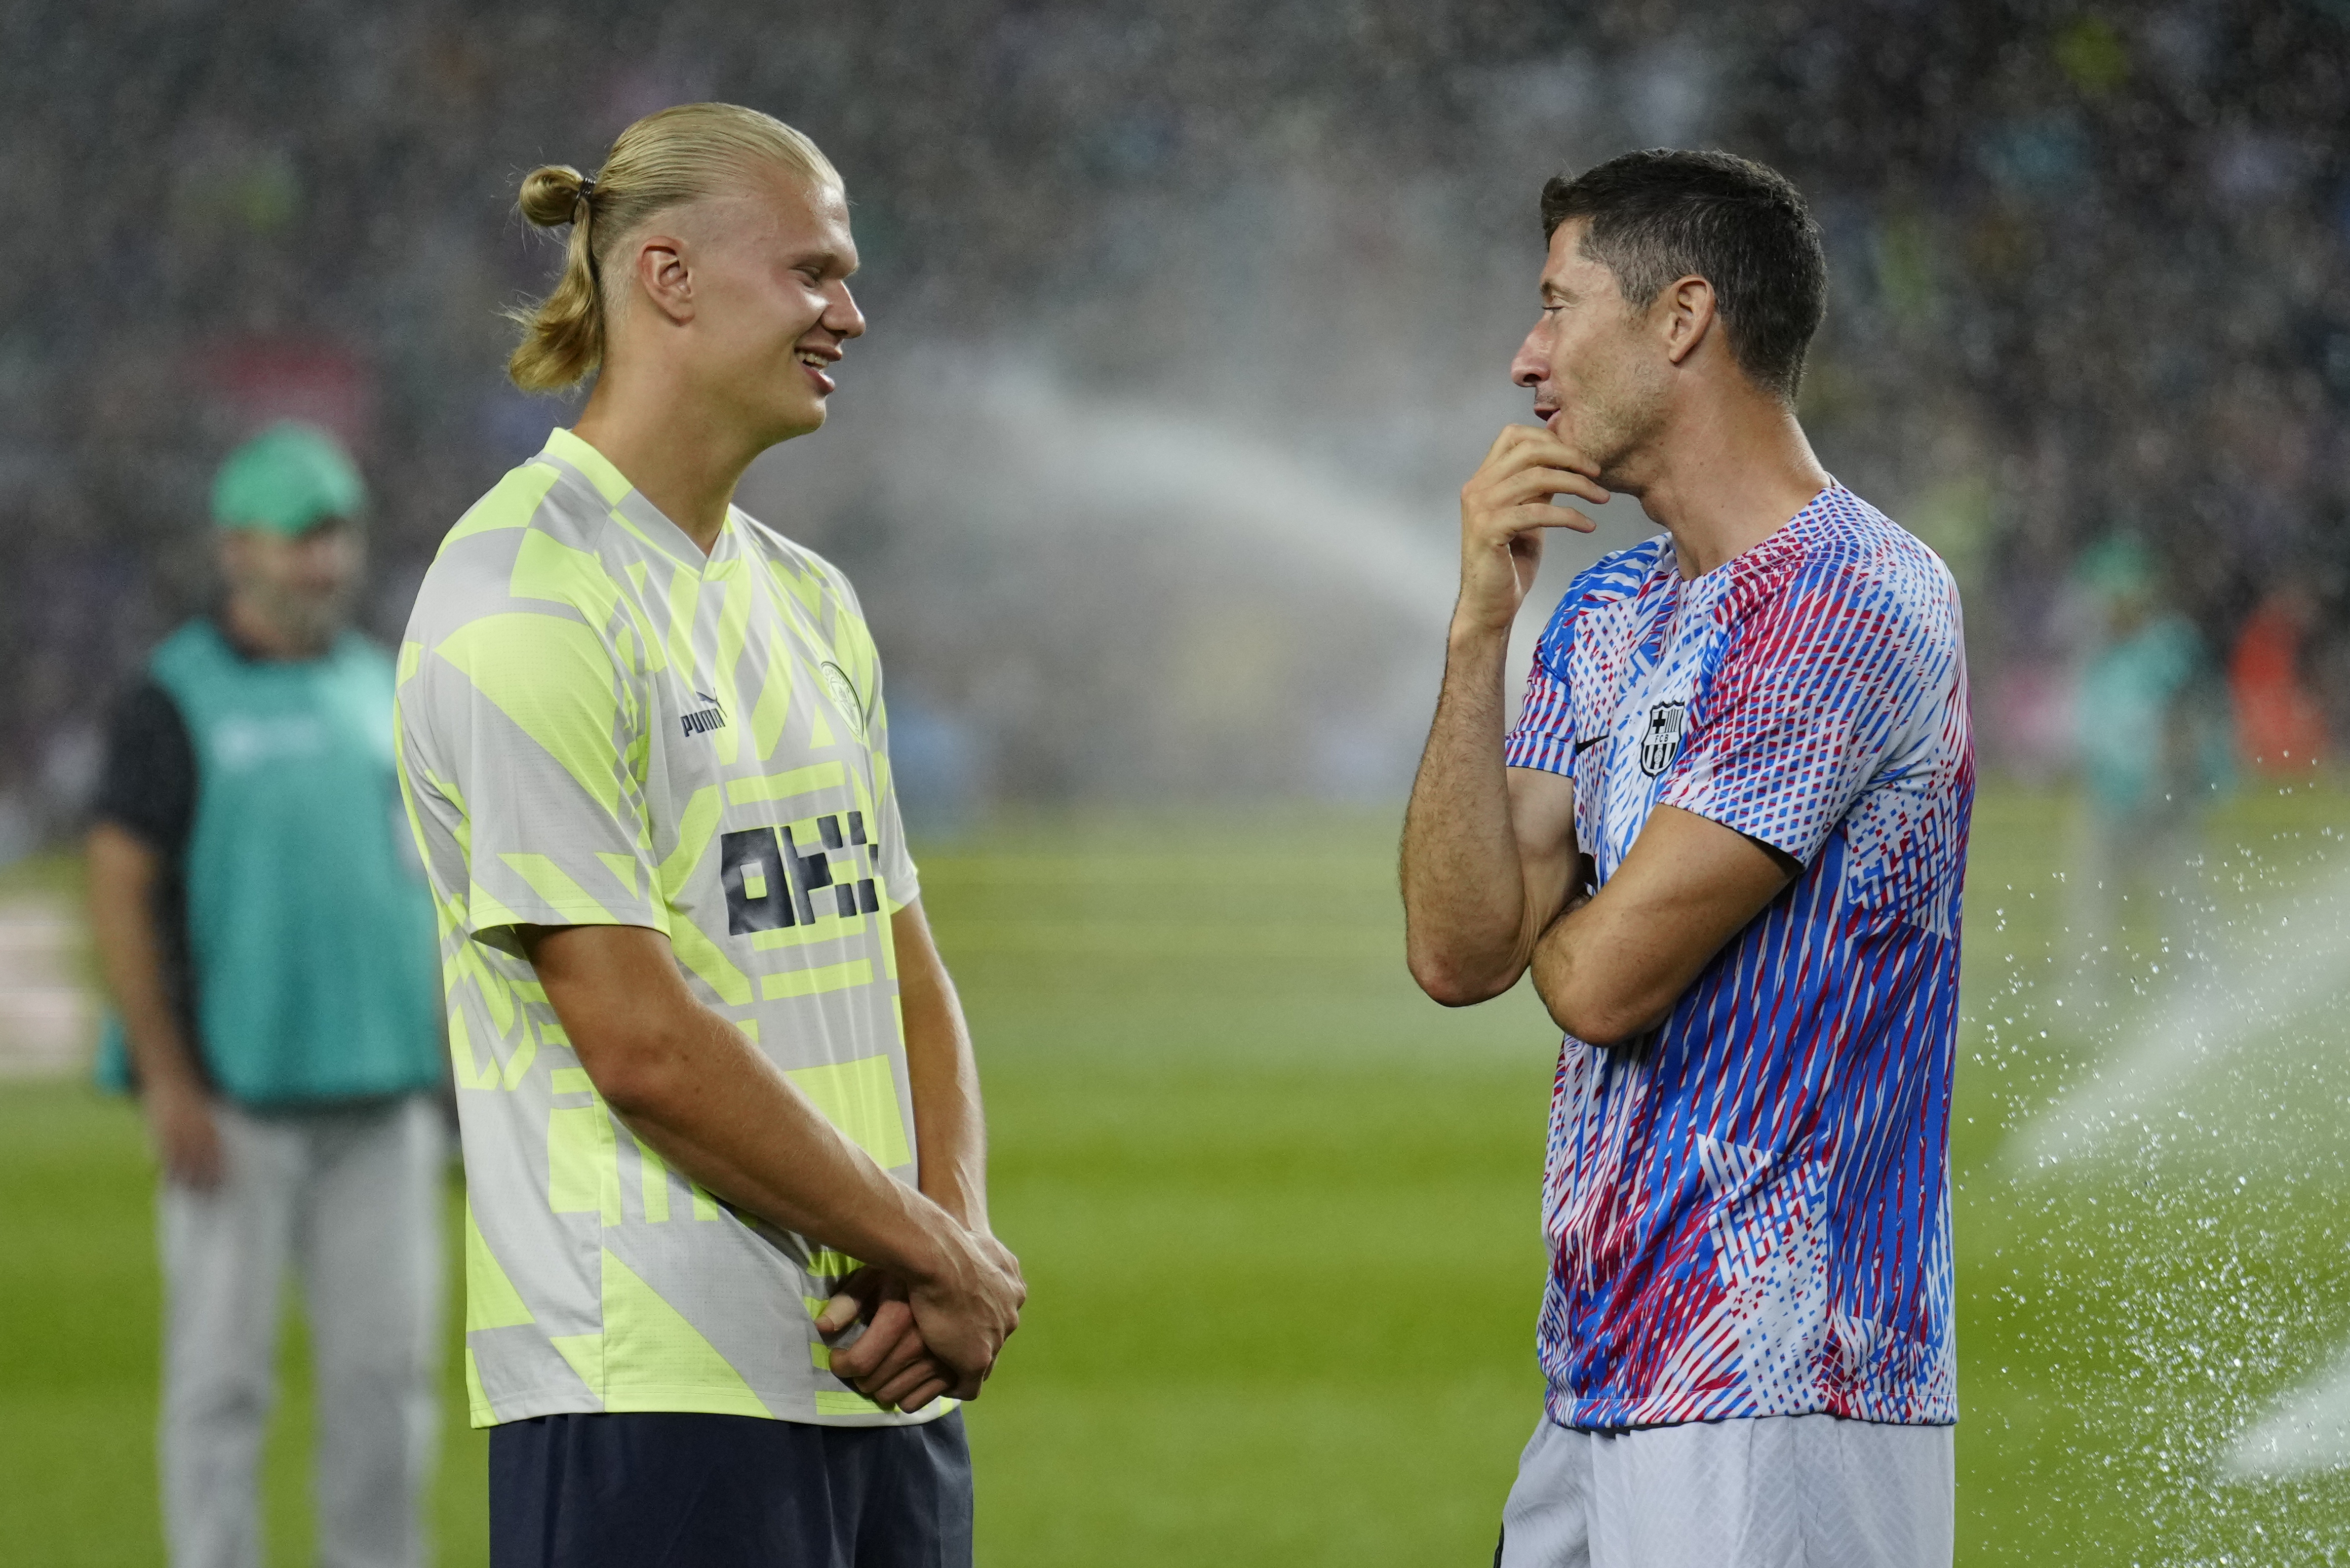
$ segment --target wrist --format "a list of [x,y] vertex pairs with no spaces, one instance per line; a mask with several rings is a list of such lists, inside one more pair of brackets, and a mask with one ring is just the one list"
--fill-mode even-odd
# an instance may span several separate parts
[[1457,605],[1448,628],[1448,649],[1455,654],[1490,652],[1505,648],[1514,622],[1514,612],[1495,613],[1470,605],[1465,599]]
[[153,1100],[164,1103],[208,1100],[209,1092],[204,1085],[192,1074],[182,1069],[154,1071],[142,1070],[140,1075],[141,1090]]
[[970,1245],[968,1233],[957,1218],[935,1202],[919,1194],[909,1194],[916,1199],[912,1206],[914,1223],[896,1265],[910,1284],[936,1284],[963,1272]]
[[989,1229],[983,1191],[964,1181],[948,1177],[931,1180],[927,1168],[920,1190],[964,1230],[976,1234],[986,1234]]

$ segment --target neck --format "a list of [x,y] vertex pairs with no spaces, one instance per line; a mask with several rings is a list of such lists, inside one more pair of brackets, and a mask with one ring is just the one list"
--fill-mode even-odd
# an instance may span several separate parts
[[739,429],[735,421],[694,386],[650,367],[638,366],[629,374],[602,373],[573,431],[612,462],[631,485],[709,555],[723,531],[736,486],[751,462],[767,444]]
[[322,635],[285,625],[246,594],[232,591],[224,607],[223,618],[231,639],[251,654],[264,659],[292,661],[317,658],[331,643],[334,634],[330,628]]
[[1647,514],[1671,535],[1681,576],[1686,579],[1711,571],[1776,533],[1827,485],[1831,478],[1819,463],[1790,408],[1743,385],[1679,412],[1669,448],[1658,453],[1638,484],[1621,487],[1638,496]]

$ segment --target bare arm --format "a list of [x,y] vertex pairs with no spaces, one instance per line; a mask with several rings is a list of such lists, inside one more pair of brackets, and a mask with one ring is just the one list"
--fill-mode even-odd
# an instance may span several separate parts
[[1024,1289],[986,1244],[934,1201],[893,1179],[835,1127],[731,1023],[702,1005],[685,986],[667,939],[659,931],[627,926],[521,928],[521,939],[582,1065],[607,1104],[668,1161],[710,1190],[781,1227],[807,1234],[903,1279],[910,1314],[933,1355],[956,1375],[956,1391],[971,1397],[1015,1324]]
[[1576,882],[1573,784],[1564,774],[1503,766],[1503,638],[1465,649],[1455,637],[1431,732],[1408,807],[1402,860],[1408,958],[1414,979],[1430,996],[1449,1006],[1468,1005],[1504,993],[1525,973],[1539,937],[1565,906]]
[[[991,1246],[1016,1280],[1017,1261],[993,1242],[988,1223],[985,1188],[985,1137],[979,1081],[969,1032],[952,984],[917,900],[891,917],[922,1191]],[[867,1334],[832,1356],[832,1370],[881,1403],[916,1411],[951,1386],[909,1320],[897,1281],[886,1277],[851,1280],[818,1321],[829,1333],[844,1329],[859,1314],[870,1319]]]
[[1551,499],[1565,493],[1603,504],[1609,496],[1581,471],[1565,445],[1545,429],[1514,425],[1504,430],[1463,492],[1461,587],[1450,632],[1443,689],[1407,813],[1401,858],[1409,962],[1415,979],[1430,996],[1448,1005],[1473,1004],[1507,991],[1526,970],[1537,939],[1565,906],[1576,883],[1572,784],[1564,776],[1503,766],[1504,662],[1511,627],[1539,567],[1541,529],[1564,526],[1589,532],[1593,522]]
[[121,1015],[156,1154],[174,1180],[201,1189],[216,1185],[223,1176],[223,1156],[210,1096],[165,984],[154,903],[162,857],[144,841],[114,823],[100,821],[89,830],[88,855],[90,929],[104,978]]
[[956,991],[934,944],[919,899],[898,911],[892,920],[922,1191],[974,1232],[989,1233],[985,1182],[985,1135],[981,1090],[971,1038]]
[[1658,1025],[1708,962],[1783,889],[1800,867],[1781,851],[1677,806],[1656,806],[1606,886],[1550,925],[1535,946],[1532,965],[1535,986],[1555,1021],[1577,1039],[1606,1046],[1631,1040]]

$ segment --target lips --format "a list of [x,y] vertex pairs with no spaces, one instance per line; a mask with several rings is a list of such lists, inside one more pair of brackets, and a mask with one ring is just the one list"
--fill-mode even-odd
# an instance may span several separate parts
[[827,396],[836,389],[836,384],[827,373],[827,368],[842,357],[837,351],[804,348],[796,351],[795,357],[819,396]]

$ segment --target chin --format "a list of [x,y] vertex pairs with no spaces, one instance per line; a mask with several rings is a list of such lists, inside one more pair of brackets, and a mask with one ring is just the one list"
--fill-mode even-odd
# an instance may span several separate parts
[[828,409],[824,400],[812,399],[795,407],[778,410],[769,427],[772,444],[812,433],[821,429],[827,420]]

